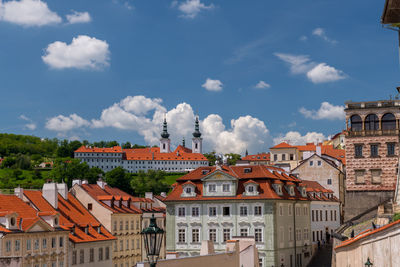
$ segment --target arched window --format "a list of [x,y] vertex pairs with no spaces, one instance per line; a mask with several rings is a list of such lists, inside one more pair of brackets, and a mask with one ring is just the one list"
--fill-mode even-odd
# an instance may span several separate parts
[[376,114],[370,114],[366,117],[365,122],[365,130],[378,130],[379,128],[379,120]]
[[395,116],[391,113],[386,113],[382,118],[382,130],[387,130],[396,129],[396,120]]
[[351,130],[354,131],[361,131],[362,129],[362,121],[360,116],[358,115],[354,115],[350,117],[351,125]]

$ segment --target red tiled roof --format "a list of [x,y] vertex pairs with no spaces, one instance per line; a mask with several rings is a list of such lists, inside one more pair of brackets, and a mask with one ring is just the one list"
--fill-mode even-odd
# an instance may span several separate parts
[[[296,189],[296,196],[290,196],[284,189],[282,196],[278,195],[271,185],[275,182],[282,183],[282,181],[287,182],[300,183],[300,180],[291,175],[285,175],[284,170],[279,168],[262,165],[252,165],[250,166],[222,166],[220,170],[216,166],[210,167],[200,167],[182,177],[177,179],[177,184],[169,195],[165,199],[165,201],[187,200],[190,201],[234,199],[293,199],[308,200],[308,198],[302,197],[300,192]],[[237,194],[235,196],[219,197],[207,197],[202,194],[203,187],[201,179],[209,175],[218,172],[237,178],[238,184]],[[196,186],[195,190],[198,194],[194,197],[181,197],[183,189],[182,185],[188,181],[192,181]],[[259,194],[256,196],[248,196],[244,195],[244,186],[248,181],[252,181],[258,185]],[[244,170],[251,168],[250,172]],[[203,172],[205,170],[209,171],[207,173]]]
[[[22,200],[18,197],[13,195],[0,195],[0,214],[4,216],[8,214],[17,213],[18,215],[17,219],[18,229],[22,228],[22,232],[28,230],[32,225],[41,219],[37,213],[37,211]],[[7,232],[13,232],[5,228],[6,227],[1,226],[0,231]],[[22,218],[22,226],[20,225]]]
[[270,153],[259,153],[261,154],[249,155],[248,155],[242,158],[242,160],[249,161],[270,161]]
[[[306,180],[302,180],[302,181],[301,185],[306,187],[306,191],[309,193],[309,197],[313,200],[328,201],[339,201],[337,198],[332,195],[330,198],[328,198],[323,194],[322,193],[333,193],[333,191],[325,188],[317,182],[315,181]],[[314,198],[313,192],[317,192],[322,194],[320,198],[317,193],[315,196]]]
[[349,245],[359,240],[367,237],[379,232],[387,229],[396,225],[400,223],[400,220],[396,220],[398,221],[393,222],[376,229],[369,229],[362,232],[358,235],[354,237],[344,241],[339,245],[335,247],[335,250],[342,247]]
[[121,146],[115,146],[110,148],[106,148],[90,147],[82,146],[76,150],[74,151],[77,152],[81,152],[98,153],[122,153],[122,149]]
[[[59,223],[62,228],[66,230],[70,230],[75,229],[75,234],[71,233],[69,234],[69,238],[73,243],[91,242],[100,241],[113,240],[116,238],[112,234],[101,225],[93,215],[70,193],[68,193],[68,200],[64,199],[61,195],[58,194],[58,210],[54,209],[43,197],[41,191],[35,191],[25,190],[24,194],[30,201],[40,212],[47,213],[59,212],[60,216]],[[88,226],[88,233],[85,233],[84,228]],[[100,233],[93,227],[100,227]]]
[[275,147],[271,147],[271,149],[280,148],[293,148],[296,146],[293,146],[285,142],[283,142],[279,144],[274,146]]

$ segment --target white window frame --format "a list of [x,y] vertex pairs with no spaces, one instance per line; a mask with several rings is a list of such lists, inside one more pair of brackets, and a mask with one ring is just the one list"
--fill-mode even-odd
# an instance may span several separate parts
[[[263,212],[263,206],[260,204],[255,204],[253,209],[254,215],[255,216],[262,216]],[[256,208],[260,207],[258,208],[260,208],[260,214],[256,214]]]
[[[177,243],[180,244],[187,243],[187,235],[186,237],[187,233],[186,228],[178,228],[177,231]],[[181,241],[180,242],[180,238],[181,232],[180,231],[183,231],[183,239],[185,240]]]
[[[248,237],[249,235],[249,228],[247,227],[241,227],[239,230],[239,235],[242,237]],[[246,234],[247,235],[242,235],[242,229]]]
[[[215,183],[211,183],[207,185],[207,191],[210,193],[216,193],[217,191],[217,185]],[[211,187],[213,187],[213,190],[211,190]]]
[[[182,218],[186,217],[186,207],[184,206],[178,206],[177,209],[177,217]],[[183,215],[180,214],[181,209],[183,209]]]
[[[222,184],[222,191],[226,193],[229,192],[231,192],[231,184],[227,183],[223,183],[225,184]],[[225,188],[226,186],[227,188],[228,189]]]
[[[208,217],[210,217],[214,218],[218,216],[218,207],[216,206],[208,206]],[[215,215],[210,215],[210,208],[215,208]]]
[[[248,208],[248,206],[244,205],[240,205],[239,208],[239,213],[240,217],[245,217],[249,215]],[[245,214],[242,214],[242,208],[245,212]]]
[[[208,239],[214,242],[215,243],[219,242],[218,241],[218,233],[217,228],[211,228],[209,229],[208,230]],[[211,230],[215,231],[215,241],[211,239],[210,238],[211,234]]]
[[[255,228],[254,230],[254,234],[255,242],[258,243],[262,243],[263,241],[263,228]],[[260,234],[260,239],[258,242],[257,239],[257,233],[255,233],[259,230],[260,231],[259,236]]]
[[[191,242],[193,243],[201,243],[201,229],[197,227],[196,228],[192,228],[191,233],[192,234],[191,237]],[[194,237],[193,239],[194,235],[194,232],[197,231],[197,240],[198,238],[197,242],[195,242]]]
[[[200,206],[192,206],[191,209],[191,216],[196,218],[200,217]],[[197,216],[196,214],[194,217],[193,213],[193,209],[194,209],[197,208],[198,210]]]

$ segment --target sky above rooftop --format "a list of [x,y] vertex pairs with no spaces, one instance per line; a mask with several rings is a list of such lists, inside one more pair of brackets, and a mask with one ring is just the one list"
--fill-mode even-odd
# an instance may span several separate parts
[[101,0],[95,1],[62,0],[42,1],[32,0],[0,1],[0,86],[1,100],[0,132],[93,141],[112,140],[142,144],[158,144],[164,115],[166,115],[173,145],[180,144],[183,137],[189,145],[194,129],[194,115],[199,115],[205,151],[244,153],[247,148],[250,153],[266,151],[275,143],[284,140],[297,144],[324,139],[345,129],[343,102],[385,99],[395,96],[399,73],[398,45],[396,33],[381,26],[380,22],[384,1],[305,0],[299,1],[246,1],[188,0],[180,1],[158,0]]

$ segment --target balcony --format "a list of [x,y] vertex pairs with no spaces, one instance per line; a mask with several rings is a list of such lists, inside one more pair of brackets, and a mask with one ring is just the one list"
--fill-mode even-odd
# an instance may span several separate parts
[[386,130],[369,130],[353,131],[349,130],[348,133],[348,137],[357,137],[370,136],[374,136],[393,135],[397,135],[399,134],[399,130],[397,129],[390,129]]

